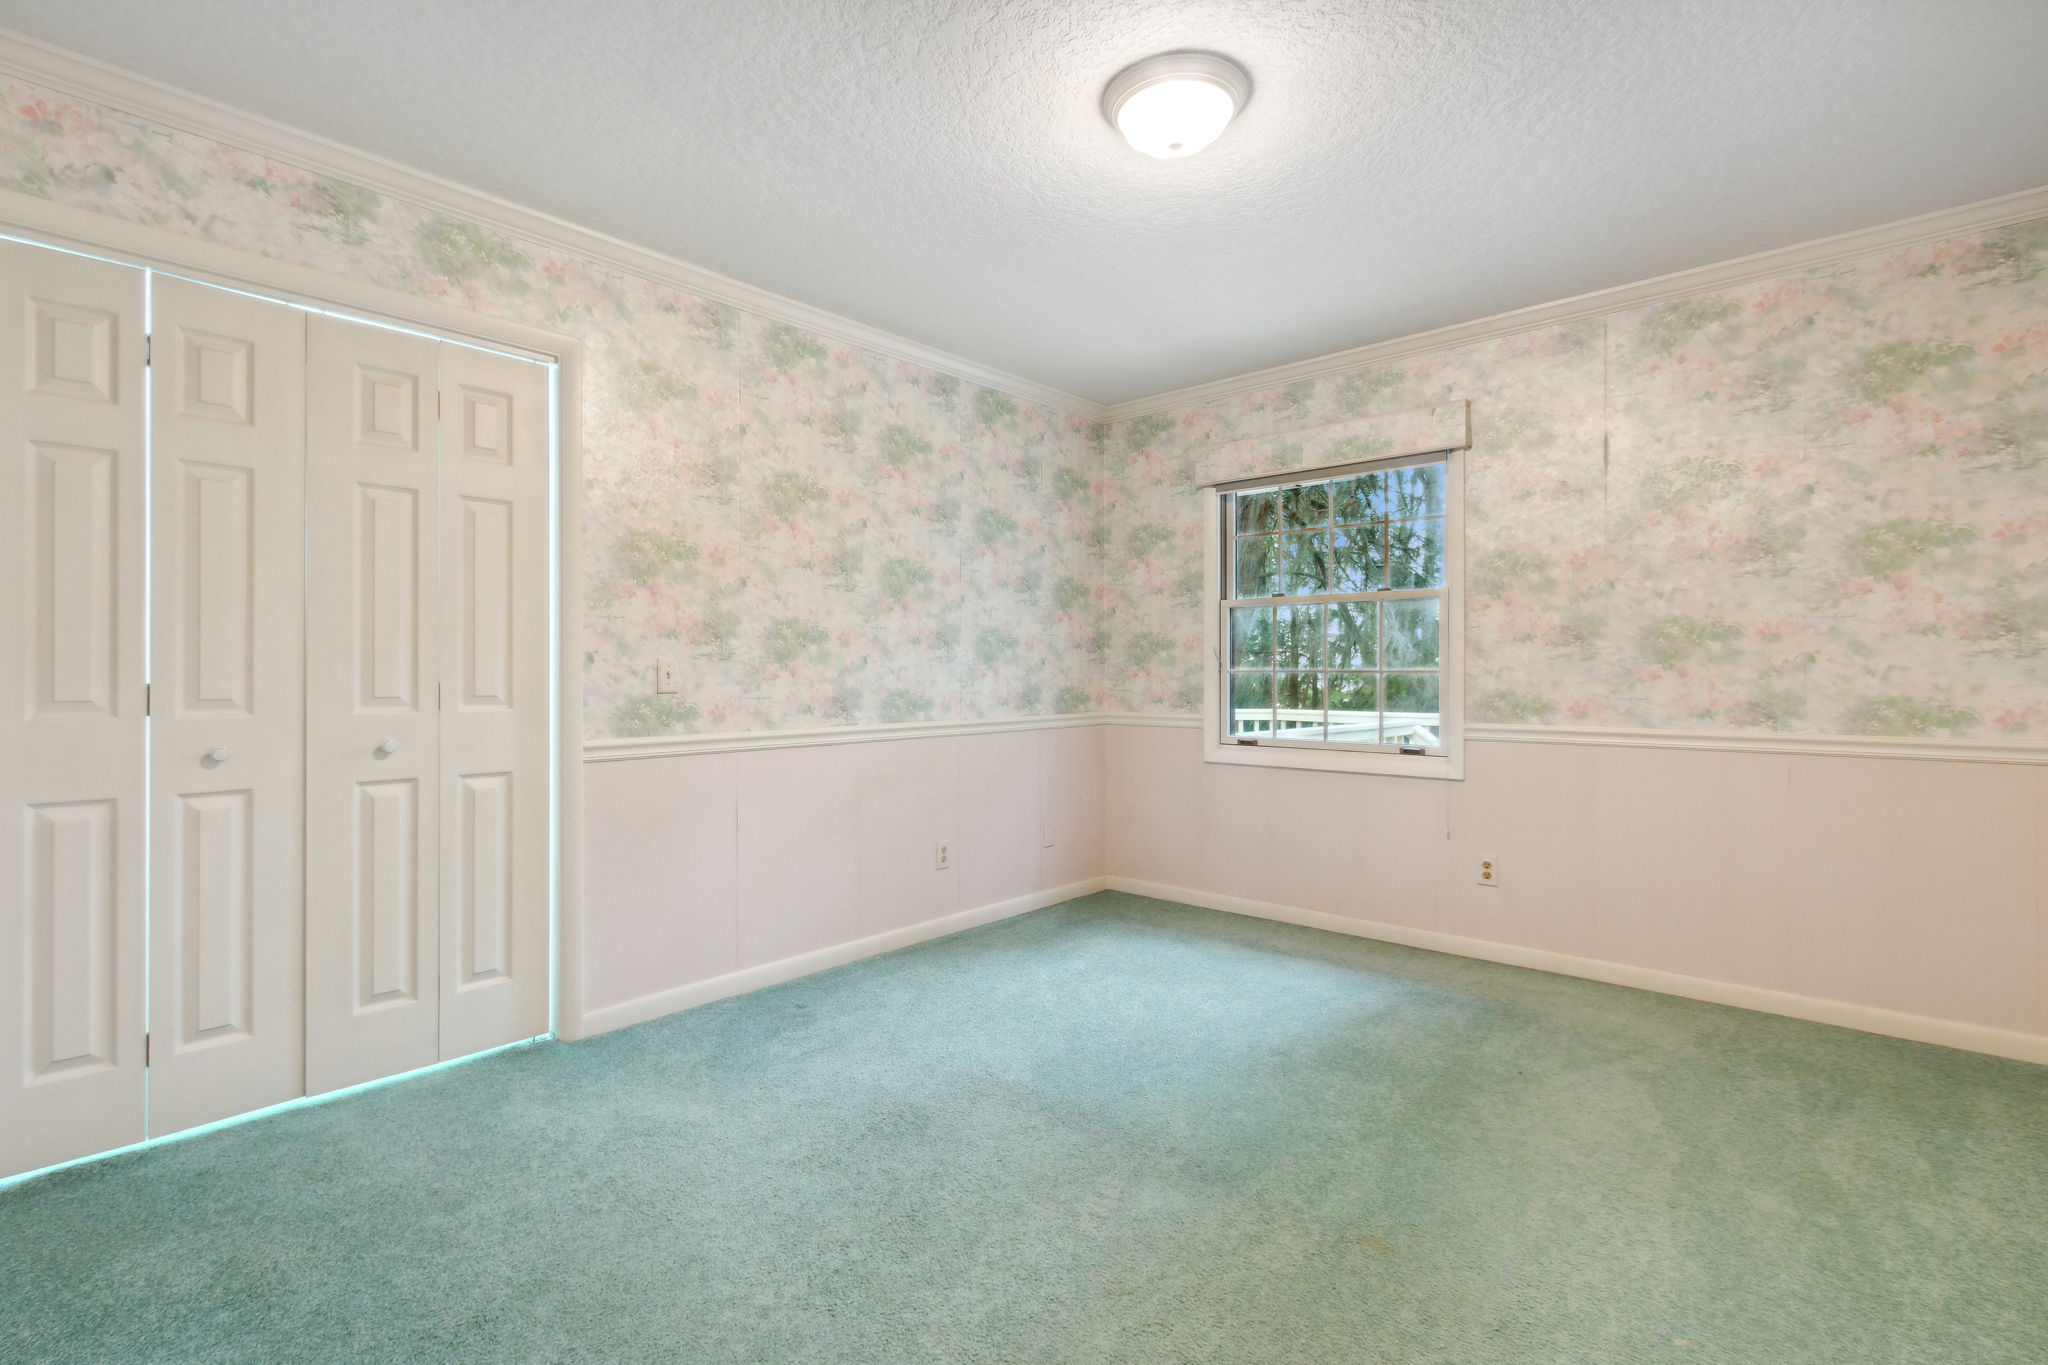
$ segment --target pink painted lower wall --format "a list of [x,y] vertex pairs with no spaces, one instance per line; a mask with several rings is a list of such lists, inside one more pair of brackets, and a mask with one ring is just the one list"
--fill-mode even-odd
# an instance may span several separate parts
[[[584,983],[586,1017],[734,974],[1099,877],[1103,870],[1103,727],[1087,725],[926,738],[878,740],[585,763]],[[934,868],[935,845],[948,845],[950,868]]]
[[[1471,741],[1465,781],[1450,782],[1204,764],[1196,729],[1117,724],[1105,730],[1107,871],[1113,876],[1850,1004],[2048,1037],[2048,768],[2019,764]],[[1492,889],[1477,885],[1477,862],[1498,859],[1503,880]]]
[[[1958,761],[1471,741],[1461,783],[1204,764],[1194,728],[1106,724],[587,763],[585,767],[585,1015],[625,1023],[705,1000],[693,988],[752,971],[742,990],[776,979],[775,966],[943,920],[1110,877],[1380,925],[2048,1039],[2048,767]],[[1499,864],[1499,886],[1476,884],[1482,857]],[[937,843],[948,844],[951,867],[933,868]]]

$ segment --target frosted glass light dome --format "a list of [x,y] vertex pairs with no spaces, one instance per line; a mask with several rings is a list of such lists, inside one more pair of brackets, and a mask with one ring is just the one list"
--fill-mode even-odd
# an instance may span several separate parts
[[1251,80],[1240,65],[1216,54],[1178,51],[1146,59],[1120,72],[1108,85],[1103,96],[1103,112],[1135,150],[1161,159],[1191,156],[1216,140],[1248,100]]

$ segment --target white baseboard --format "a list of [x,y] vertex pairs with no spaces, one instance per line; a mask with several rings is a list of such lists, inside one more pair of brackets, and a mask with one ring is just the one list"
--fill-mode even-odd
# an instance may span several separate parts
[[1184,904],[1607,983],[2048,1066],[2048,1037],[1875,1007],[1726,982],[1428,930],[1345,917],[1334,914],[1118,876],[1104,878],[1108,889]]
[[864,938],[654,993],[590,1011],[583,1017],[584,1038],[640,1023],[711,1002],[793,980],[814,973],[1063,902],[1106,889],[1107,879],[1097,877],[956,913]]

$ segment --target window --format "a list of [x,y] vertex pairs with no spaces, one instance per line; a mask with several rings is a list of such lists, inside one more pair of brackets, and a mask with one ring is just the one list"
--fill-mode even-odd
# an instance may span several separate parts
[[1215,494],[1220,553],[1216,570],[1210,757],[1217,760],[1456,777],[1458,615],[1455,582],[1459,472],[1454,451],[1221,485]]

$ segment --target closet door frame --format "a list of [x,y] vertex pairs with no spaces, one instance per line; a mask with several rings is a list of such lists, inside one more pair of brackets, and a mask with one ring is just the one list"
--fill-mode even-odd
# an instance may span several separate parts
[[474,344],[554,365],[553,582],[556,615],[554,649],[554,894],[552,1035],[565,1042],[584,1037],[582,870],[582,464],[581,443],[585,344],[576,336],[484,315],[443,302],[107,216],[0,188],[0,232],[34,242],[353,318]]

